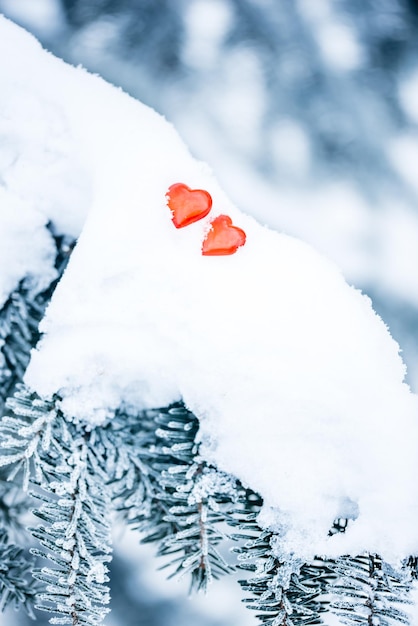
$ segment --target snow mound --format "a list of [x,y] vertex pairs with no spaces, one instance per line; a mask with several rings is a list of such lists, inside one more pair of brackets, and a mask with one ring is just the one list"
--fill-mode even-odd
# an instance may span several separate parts
[[[12,187],[34,206],[39,203],[66,227],[75,231],[89,213],[78,243],[41,326],[44,336],[32,358],[25,381],[41,395],[62,394],[62,409],[70,416],[100,424],[123,402],[139,408],[161,406],[181,398],[200,420],[203,455],[220,469],[232,473],[263,496],[265,505],[259,520],[279,532],[278,555],[295,553],[305,559],[316,554],[332,555],[370,550],[394,561],[418,550],[417,442],[417,400],[404,382],[404,369],[398,347],[367,299],[346,283],[336,267],[303,242],[264,228],[231,204],[206,166],[193,158],[172,127],[161,116],[100,79],[50,56],[27,34],[3,18],[0,22],[0,57],[8,60],[1,70],[1,101],[7,104],[10,91],[34,102],[34,109],[56,112],[43,118],[45,132],[35,131],[29,121],[21,144],[15,143],[27,165]],[[166,197],[168,187],[179,182],[211,193],[213,208],[208,216],[182,229],[174,228]],[[230,216],[234,225],[246,231],[246,244],[230,256],[201,256],[201,246],[212,219],[221,213]],[[50,137],[56,137],[57,176],[39,165],[37,155],[47,153]],[[337,516],[351,518],[346,534],[328,538],[328,530]],[[21,117],[11,106],[8,121],[11,134],[17,133]]]

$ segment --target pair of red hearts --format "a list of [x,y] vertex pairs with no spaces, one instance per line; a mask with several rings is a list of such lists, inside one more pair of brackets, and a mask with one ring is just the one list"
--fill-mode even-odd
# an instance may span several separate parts
[[[168,206],[172,213],[172,220],[175,227],[180,228],[187,226],[207,216],[211,210],[212,204],[212,197],[207,191],[198,189],[191,189],[183,183],[172,184],[167,192]],[[213,219],[202,245],[202,255],[209,256],[230,255],[236,252],[239,247],[245,244],[246,235],[243,230],[233,225],[230,217],[226,215],[220,215]]]

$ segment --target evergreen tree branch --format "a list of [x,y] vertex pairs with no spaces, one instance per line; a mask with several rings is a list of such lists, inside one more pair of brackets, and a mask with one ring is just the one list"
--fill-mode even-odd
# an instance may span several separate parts
[[329,588],[332,595],[331,608],[338,616],[343,623],[351,625],[367,624],[369,626],[391,626],[395,623],[408,624],[410,619],[402,607],[412,603],[409,593],[411,589],[411,575],[407,568],[397,571],[386,563],[378,555],[366,554],[354,558],[346,556],[338,558],[334,565],[335,581]]
[[[225,514],[221,507],[237,499],[237,483],[227,475],[207,466],[198,455],[198,447],[195,440],[199,425],[196,417],[180,403],[152,413],[152,419],[144,438],[144,431],[139,435],[140,441],[130,433],[129,438],[128,453],[133,471],[137,473],[134,483],[142,485],[140,502],[131,498],[132,484],[127,490],[119,492],[120,510],[124,511],[129,523],[143,534],[142,542],[158,542],[158,555],[171,557],[167,566],[175,566],[171,576],[190,574],[192,590],[206,589],[211,580],[231,571],[231,567],[216,548],[226,537],[219,527],[225,524]],[[142,418],[136,421],[142,423]]]
[[244,591],[249,592],[253,595],[244,600],[249,609],[259,611],[257,616],[265,626],[284,626],[317,624],[322,623],[321,615],[326,609],[325,591],[331,572],[327,564],[320,559],[308,564],[295,557],[285,563],[277,560],[272,547],[276,537],[269,531],[260,528],[256,520],[261,506],[261,499],[251,492],[247,492],[243,505],[243,510],[236,511],[230,523],[238,528],[239,532],[232,535],[233,539],[240,541],[241,545],[233,549],[238,555],[239,569],[251,572],[252,576],[239,581]]
[[34,559],[27,556],[22,549],[11,542],[7,532],[3,527],[0,531],[0,612],[9,607],[16,609],[23,607],[29,616],[34,619],[33,607],[38,589],[37,585],[32,579],[32,572],[34,565]]
[[[37,292],[29,276],[23,279],[17,288],[9,297],[0,313],[0,417],[3,413],[6,399],[12,394],[22,379],[30,357],[30,351],[39,339],[38,325],[57,283],[65,268],[73,245],[67,237],[54,236],[57,249],[55,264],[57,276],[45,290]],[[8,478],[3,469],[0,474],[0,522],[2,527],[0,541],[0,609],[11,606],[17,609],[20,603],[30,616],[34,618],[33,605],[39,586],[30,576],[34,566],[34,559],[30,557],[26,549],[15,544],[12,537],[17,536],[21,542],[24,535],[20,518],[29,509],[29,500],[27,496],[23,496],[21,488],[13,482],[14,471]],[[20,463],[13,469],[18,472],[21,466],[25,466],[25,490],[27,490],[29,478],[29,458],[16,448],[15,454],[19,456]],[[13,461],[8,454],[0,456],[0,466],[4,467]],[[2,437],[1,441],[3,453],[9,442],[9,430],[6,437],[7,441]],[[5,434],[3,422],[1,432]]]
[[16,540],[22,543],[25,532],[22,522],[22,517],[27,511],[29,507],[29,498],[25,495],[14,485],[10,485],[5,479],[4,475],[0,480],[0,612],[9,607],[16,609],[22,606],[29,616],[34,619],[33,606],[38,586],[32,579],[32,572],[34,565],[34,560],[30,555],[28,549],[16,544]]
[[50,560],[53,566],[34,569],[34,576],[44,587],[37,597],[37,608],[59,614],[50,620],[52,624],[91,625],[101,624],[108,610],[104,605],[109,601],[107,569],[111,551],[109,518],[110,510],[110,500],[106,486],[106,476],[99,464],[91,464],[91,432],[81,424],[75,424],[66,420],[57,407],[57,399],[44,401],[24,389],[20,389],[9,403],[14,414],[3,419],[2,428],[6,431],[5,446],[9,448],[8,461],[15,463],[14,473],[23,465],[24,476],[29,471],[31,482],[37,487],[31,494],[43,504],[33,513],[45,523],[31,529],[32,534],[40,543],[43,549],[32,549],[33,555]]
[[[59,411],[59,398],[47,402],[21,388],[8,403],[14,414],[4,417],[0,430],[5,450],[2,462],[14,465],[14,475],[22,468],[25,476],[32,471],[32,479],[42,490],[33,494],[44,503],[35,514],[46,523],[31,531],[44,548],[33,553],[51,560],[55,567],[36,570],[35,577],[46,587],[39,595],[39,607],[60,614],[51,621],[56,624],[100,624],[107,610],[104,606],[108,599],[106,566],[109,556],[108,493],[114,497],[118,509],[144,536],[142,541],[159,543],[158,554],[170,558],[169,566],[175,566],[172,575],[191,575],[191,589],[205,589],[211,580],[231,571],[216,547],[228,536],[221,530],[226,521],[240,530],[229,537],[242,543],[236,550],[240,563],[239,568],[251,572],[251,577],[240,581],[244,590],[253,594],[246,603],[267,626],[298,626],[322,623],[323,612],[331,610],[345,623],[355,626],[361,624],[390,626],[394,623],[409,623],[402,605],[409,603],[410,580],[406,574],[395,572],[377,556],[345,557],[332,561],[316,560],[305,564],[296,558],[285,563],[278,560],[274,553],[275,535],[259,527],[256,520],[263,501],[256,494],[243,488],[235,479],[209,466],[199,456],[196,441],[198,421],[181,403],[161,410],[144,411],[137,415],[120,412],[105,425],[87,431],[82,425],[68,422]],[[338,520],[332,532],[345,532],[345,520]],[[416,571],[416,561],[410,559],[408,570]]]
[[[3,412],[6,399],[12,395],[17,384],[21,382],[30,358],[30,352],[40,338],[38,327],[53,292],[65,268],[74,243],[67,237],[54,236],[57,249],[55,263],[57,276],[45,290],[38,292],[34,289],[30,275],[23,279],[17,288],[9,297],[0,312],[0,417]],[[50,228],[52,232],[52,224]]]

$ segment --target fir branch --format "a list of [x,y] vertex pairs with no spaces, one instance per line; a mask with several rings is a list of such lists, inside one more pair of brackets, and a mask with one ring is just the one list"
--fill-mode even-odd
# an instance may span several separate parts
[[129,455],[136,477],[133,484],[142,483],[141,497],[139,501],[120,498],[121,508],[127,515],[129,523],[143,534],[142,542],[158,542],[158,555],[171,557],[166,566],[175,566],[171,576],[188,574],[191,578],[191,590],[204,590],[211,581],[232,570],[216,547],[226,538],[220,527],[225,521],[225,513],[222,507],[236,499],[237,483],[227,475],[208,467],[198,455],[198,447],[195,440],[199,425],[196,417],[180,403],[152,413],[152,423],[148,425],[145,437],[143,432],[129,437]]
[[53,425],[56,419],[57,411],[55,400],[48,402],[39,399],[35,393],[30,393],[23,385],[18,385],[15,395],[7,401],[7,406],[11,413],[4,416],[0,422],[0,445],[2,452],[0,459],[0,467],[13,466],[8,479],[13,480],[21,471],[23,473],[22,484],[23,491],[27,492],[31,478],[32,471],[36,471],[36,479],[39,484],[47,483],[48,468],[47,464],[42,462],[40,456],[43,451],[47,451],[51,444],[51,438]]
[[[57,250],[56,254],[55,265],[57,276],[46,289],[40,292],[35,290],[30,276],[25,277],[19,284],[17,288],[9,297],[0,312],[0,417],[3,413],[5,400],[12,395],[17,384],[21,382],[30,358],[30,352],[40,338],[38,327],[53,292],[66,266],[74,243],[67,237],[53,235]],[[48,227],[52,231],[52,224]]]
[[91,437],[95,439],[92,448],[96,459],[91,461],[98,463],[106,474],[108,483],[111,490],[113,507],[127,523],[133,523],[138,515],[148,519],[151,509],[151,503],[155,495],[155,483],[150,474],[149,457],[149,449],[155,440],[155,418],[160,410],[149,410],[134,414],[120,409],[105,427],[93,429]]
[[[325,612],[334,612],[342,622],[350,626],[365,624],[369,626],[392,626],[396,623],[409,624],[409,619],[402,606],[412,603],[409,595],[416,562],[412,557],[402,571],[396,571],[375,554],[358,557],[343,556],[335,561],[318,558],[308,564],[297,560],[284,563],[277,560],[272,549],[277,537],[268,531],[260,529],[256,521],[261,503],[253,493],[248,504],[244,501],[244,511],[238,511],[230,522],[244,532],[233,534],[233,538],[246,543],[235,550],[241,563],[238,568],[253,572],[252,578],[239,581],[243,589],[252,593],[254,597],[245,600],[249,609],[260,611],[258,618],[267,626],[321,624]],[[345,532],[346,520],[337,520],[330,533]]]
[[408,571],[410,572],[411,577],[414,581],[418,579],[418,557],[416,556],[410,556],[407,561],[405,566]]
[[31,575],[34,565],[34,560],[27,555],[22,548],[15,545],[10,541],[8,534],[4,529],[0,529],[0,612],[9,607],[16,609],[23,607],[29,616],[34,619],[33,607],[38,589],[37,585],[32,579]]
[[240,546],[233,549],[238,555],[239,569],[253,573],[250,577],[239,581],[243,590],[253,595],[244,600],[248,608],[260,612],[257,616],[265,626],[284,626],[317,624],[322,623],[321,614],[327,610],[326,590],[333,573],[327,562],[317,559],[310,563],[304,563],[296,557],[284,562],[277,560],[272,546],[278,538],[272,532],[259,527],[257,519],[262,503],[261,499],[251,491],[247,491],[242,502],[242,509],[236,511],[230,520],[231,525],[237,527],[239,531],[233,534],[232,538],[240,542]]
[[7,529],[8,534],[16,536],[25,531],[22,520],[29,507],[29,500],[27,496],[18,485],[12,484],[7,480],[7,474],[4,468],[0,473],[0,528]]
[[[216,547],[228,537],[221,529],[225,521],[225,514],[220,504],[232,502],[234,495],[230,477],[205,466],[203,463],[195,462],[187,470],[175,472],[170,476],[161,475],[164,491],[159,497],[168,506],[168,511],[164,518],[165,522],[174,526],[176,532],[163,538],[158,549],[158,554],[164,556],[179,555],[169,563],[176,566],[170,577],[177,575],[183,576],[189,573],[191,577],[191,590],[205,590],[212,580],[231,572],[233,568],[227,563]],[[204,481],[205,487],[201,488]]]
[[[131,414],[122,411],[104,426],[86,430],[83,425],[67,421],[59,410],[59,397],[46,402],[21,387],[8,404],[13,413],[2,418],[0,433],[4,448],[3,463],[13,465],[13,476],[21,468],[39,488],[33,495],[43,503],[35,513],[44,523],[31,531],[43,547],[32,552],[49,560],[53,565],[36,570],[35,576],[45,587],[38,597],[39,608],[59,614],[50,623],[61,624],[100,624],[107,611],[104,605],[108,600],[106,564],[110,558],[108,513],[110,493],[114,497],[116,505],[130,523],[144,534],[143,541],[159,543],[158,554],[169,558],[174,570],[171,575],[191,575],[191,589],[205,589],[210,580],[231,571],[216,547],[227,537],[221,528],[227,521],[239,531],[229,537],[244,543],[236,549],[241,569],[251,572],[251,577],[240,581],[244,590],[253,594],[246,602],[266,626],[305,626],[322,623],[322,613],[333,610],[344,623],[390,626],[395,622],[408,623],[402,604],[409,603],[410,580],[390,568],[377,556],[343,557],[334,562],[317,559],[308,564],[294,558],[285,563],[278,560],[274,552],[275,535],[259,527],[256,520],[262,501],[256,494],[243,488],[235,479],[207,465],[199,456],[196,441],[198,421],[181,403],[164,409]],[[347,520],[338,520],[331,532],[344,532]],[[416,570],[416,562],[411,558],[408,569]],[[242,509],[231,513],[238,502]]]
[[38,331],[38,326],[44,310],[40,302],[40,298],[31,298],[29,290],[23,280],[16,291],[11,294],[5,304],[0,314],[0,413],[2,412],[4,402],[12,393],[17,382],[21,381],[29,361],[30,351],[39,338]]
[[332,595],[331,609],[335,612],[343,623],[351,625],[364,624],[371,626],[391,626],[395,623],[409,624],[409,619],[402,607],[412,603],[409,594],[411,587],[411,575],[407,568],[397,571],[386,563],[378,556],[370,554],[354,557],[347,556],[341,557],[335,562],[333,569],[337,580],[329,587]]
[[[0,313],[0,417],[3,413],[5,401],[13,392],[21,381],[29,360],[31,350],[39,339],[38,325],[57,283],[63,272],[73,245],[67,237],[55,236],[52,231],[52,225],[48,225],[56,245],[55,267],[58,275],[45,290],[39,292],[29,276],[23,279],[17,288],[9,297]],[[14,458],[10,451],[0,456],[0,468],[14,462],[14,471],[7,478],[3,469],[0,476],[0,521],[3,529],[1,537],[2,568],[0,588],[2,596],[2,608],[11,604],[16,608],[20,601],[29,614],[33,615],[32,606],[37,587],[33,581],[28,583],[28,575],[33,566],[33,560],[26,554],[26,550],[15,545],[11,537],[18,528],[22,532],[20,516],[29,509],[28,498],[22,495],[22,490],[13,481],[14,474],[23,466],[25,478],[25,490],[27,490],[29,479],[29,458],[28,449],[24,452],[15,445]],[[0,428],[0,437],[3,453],[11,442],[9,437],[11,432],[4,421]],[[24,440],[22,432],[17,439]]]
[[17,542],[25,544],[25,531],[22,518],[27,512],[29,508],[29,498],[15,485],[11,485],[5,479],[3,472],[0,481],[0,612],[10,607],[16,610],[22,607],[30,617],[34,618],[33,608],[38,586],[32,578],[32,572],[34,565],[34,560],[31,556],[26,546],[17,545]]
[[32,474],[30,479],[38,488],[31,494],[42,502],[40,508],[33,513],[45,523],[31,529],[32,534],[40,543],[43,549],[32,549],[33,555],[48,559],[53,566],[34,570],[34,576],[43,586],[42,592],[38,594],[37,608],[59,614],[50,620],[52,624],[99,625],[108,611],[104,605],[109,602],[107,567],[111,557],[109,516],[110,510],[110,500],[106,486],[106,475],[101,468],[104,463],[92,463],[92,446],[97,439],[81,424],[75,424],[66,420],[59,410],[56,399],[45,401],[21,388],[9,404],[14,414],[3,419],[3,428],[6,432],[5,447],[9,446],[8,460],[15,459],[15,466],[20,467],[22,460],[19,455],[26,460],[24,468]]

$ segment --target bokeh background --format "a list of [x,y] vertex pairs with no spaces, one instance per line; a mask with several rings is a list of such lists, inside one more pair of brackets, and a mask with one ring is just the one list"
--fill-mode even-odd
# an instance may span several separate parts
[[[266,225],[305,240],[336,262],[349,282],[371,297],[374,305],[401,346],[412,389],[418,393],[418,0],[0,0],[0,11],[35,34],[48,49],[68,61],[96,72],[165,115],[177,128],[195,155],[208,163],[236,204]],[[110,626],[216,626],[255,625],[255,619],[241,607],[239,587],[228,580],[215,585],[208,598],[187,599],[185,583],[165,583],[150,549],[137,546],[137,538],[123,532],[115,538],[117,548],[112,570],[113,611],[106,623]],[[14,623],[25,626],[25,617],[18,614]],[[8,614],[5,623],[12,626],[13,615]]]

